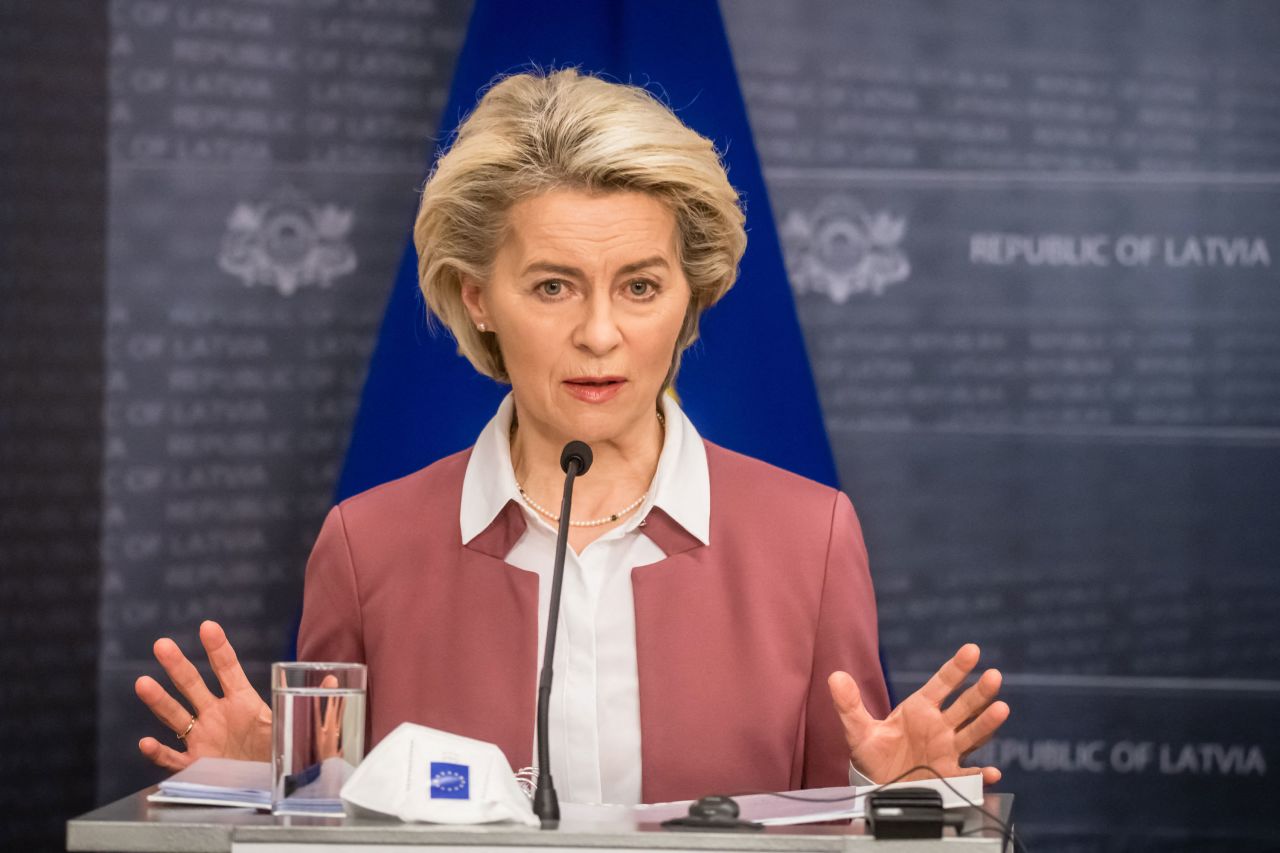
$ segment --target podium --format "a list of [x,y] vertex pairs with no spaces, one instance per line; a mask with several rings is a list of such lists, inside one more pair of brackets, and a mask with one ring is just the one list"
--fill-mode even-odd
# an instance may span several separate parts
[[[156,789],[151,787],[67,822],[68,851],[117,851],[121,853],[350,853],[403,853],[412,848],[463,848],[474,853],[513,853],[524,850],[602,853],[615,850],[712,851],[786,851],[790,853],[831,853],[853,849],[889,853],[944,853],[951,849],[971,853],[1007,853],[1013,846],[995,823],[974,808],[958,810],[964,817],[963,837],[949,830],[942,840],[874,841],[861,822],[768,828],[758,832],[667,831],[650,824],[563,821],[559,829],[546,831],[504,824],[448,826],[350,818],[278,817],[248,809],[151,804],[145,798]],[[1011,826],[1013,794],[986,794],[983,807]]]

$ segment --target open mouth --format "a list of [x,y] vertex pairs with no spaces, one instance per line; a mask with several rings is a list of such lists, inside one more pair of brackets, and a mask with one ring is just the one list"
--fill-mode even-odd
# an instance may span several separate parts
[[576,377],[564,381],[564,385],[567,391],[576,398],[588,402],[603,402],[615,396],[627,382],[623,377],[615,376],[588,376],[586,377]]

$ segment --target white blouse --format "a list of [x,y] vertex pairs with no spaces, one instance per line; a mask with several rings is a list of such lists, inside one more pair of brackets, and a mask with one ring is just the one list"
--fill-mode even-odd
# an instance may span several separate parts
[[[709,545],[710,487],[705,447],[697,431],[674,400],[664,394],[665,437],[654,480],[642,505],[620,526],[609,531],[577,553],[569,548],[565,561],[550,713],[552,771],[560,797],[569,803],[639,803],[642,777],[632,569],[664,560],[666,554],[644,534],[644,518],[657,505],[696,539]],[[460,527],[464,544],[483,532],[510,500],[522,507],[527,529],[504,559],[511,565],[539,574],[538,668],[543,654],[556,536],[555,526],[520,500],[508,440],[514,404],[509,394],[478,438],[465,472],[461,500]]]

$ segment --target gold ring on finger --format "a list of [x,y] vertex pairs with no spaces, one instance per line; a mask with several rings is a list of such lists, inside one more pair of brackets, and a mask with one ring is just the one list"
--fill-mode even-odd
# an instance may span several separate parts
[[193,715],[184,731],[176,735],[180,741],[184,741],[193,729],[197,718]]

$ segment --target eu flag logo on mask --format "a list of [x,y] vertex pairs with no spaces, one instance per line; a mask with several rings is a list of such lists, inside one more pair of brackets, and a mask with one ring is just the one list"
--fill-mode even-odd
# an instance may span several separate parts
[[469,769],[467,765],[439,762],[430,762],[430,799],[469,799]]

